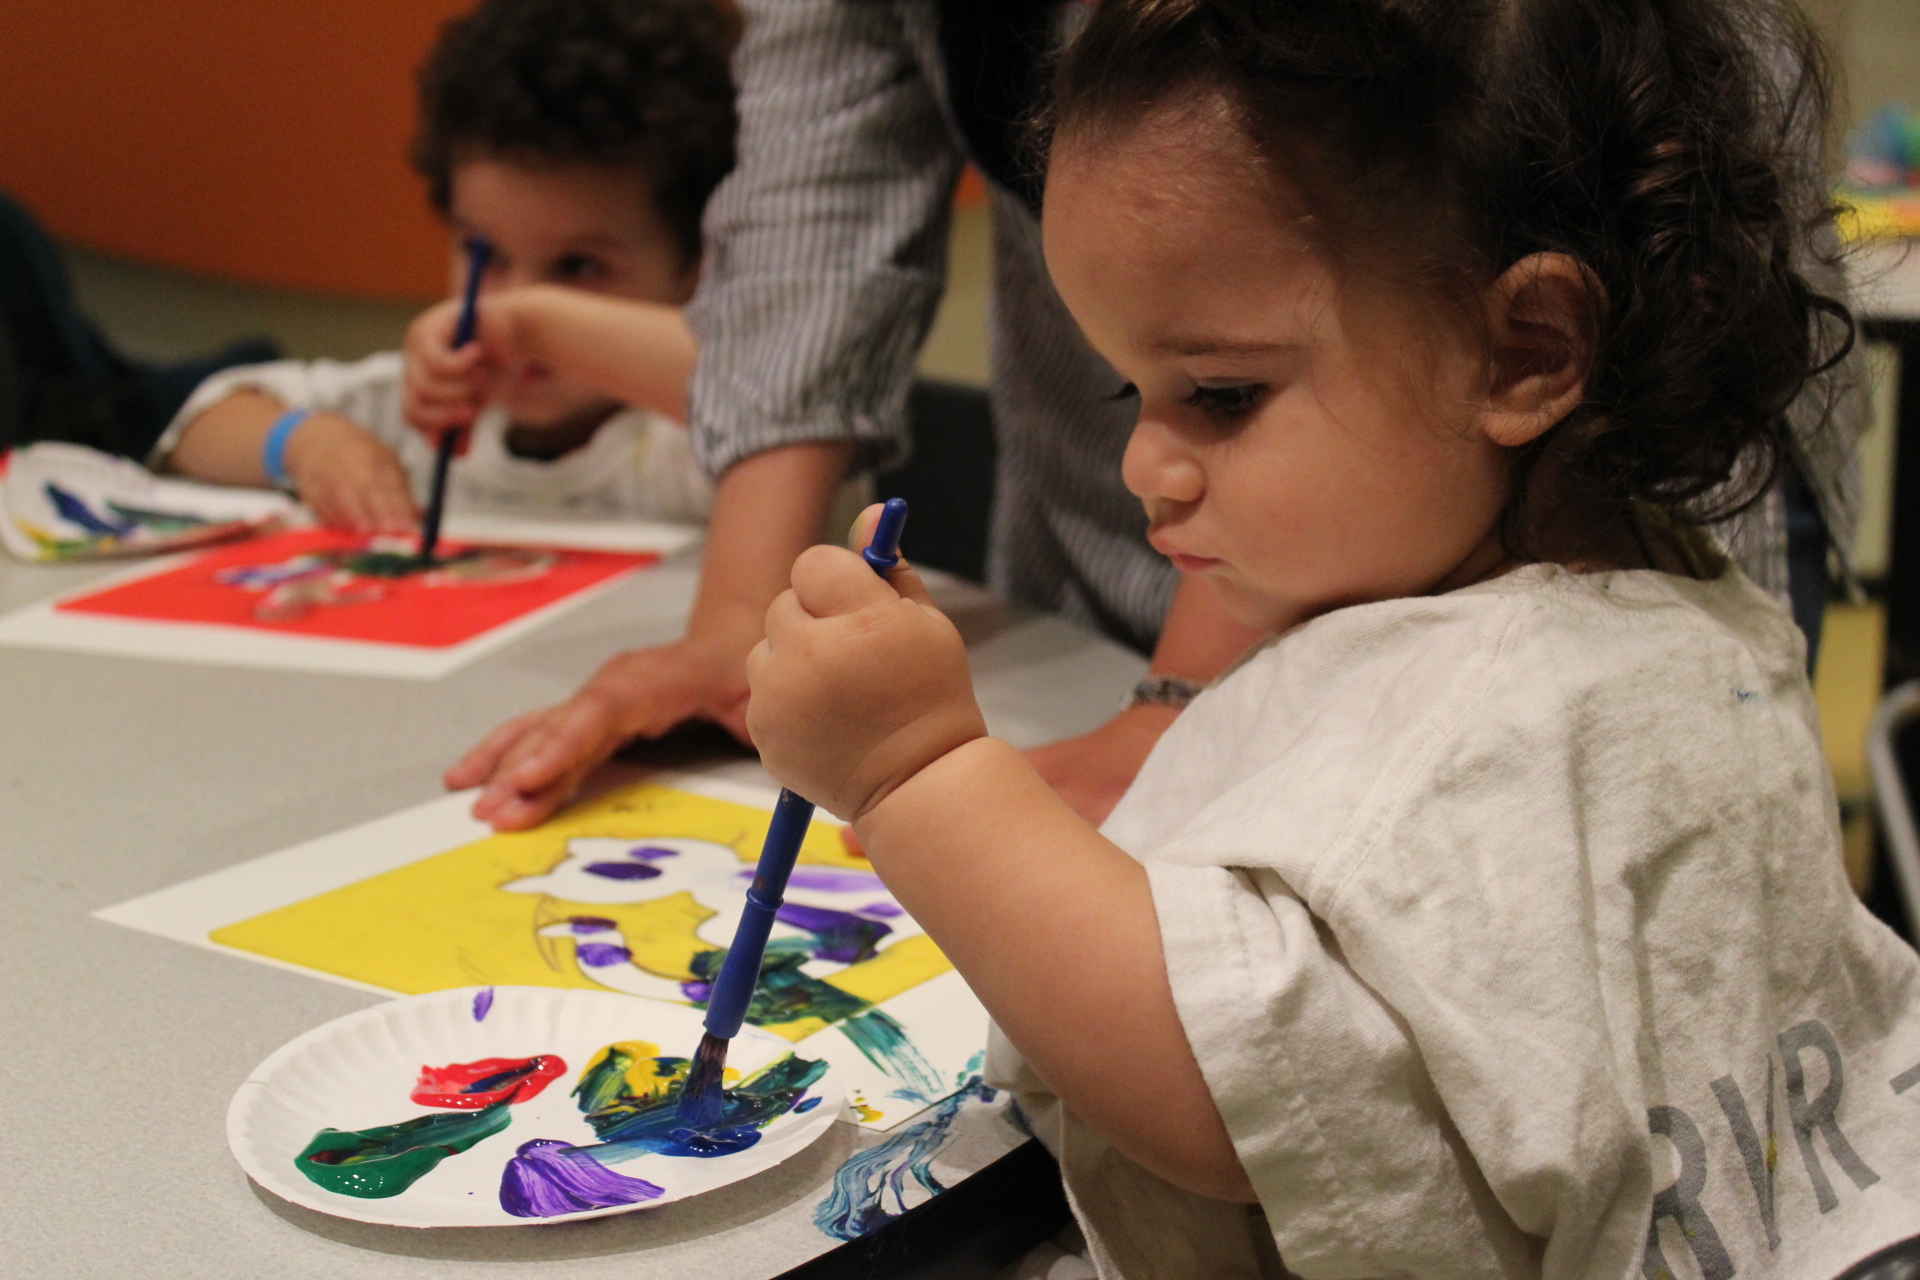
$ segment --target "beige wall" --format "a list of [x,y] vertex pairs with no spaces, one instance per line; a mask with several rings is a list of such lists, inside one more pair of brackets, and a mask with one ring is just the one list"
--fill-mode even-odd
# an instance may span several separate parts
[[1809,14],[1821,25],[1838,56],[1844,76],[1845,102],[1849,119],[1855,123],[1887,101],[1904,101],[1909,107],[1920,108],[1920,0],[1802,0]]

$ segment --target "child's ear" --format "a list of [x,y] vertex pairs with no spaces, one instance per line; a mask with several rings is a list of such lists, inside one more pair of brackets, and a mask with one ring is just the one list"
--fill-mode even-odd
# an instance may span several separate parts
[[1511,448],[1527,444],[1572,412],[1582,401],[1593,355],[1597,288],[1573,257],[1558,253],[1537,253],[1516,262],[1491,285],[1486,294],[1491,355],[1483,430],[1494,443]]

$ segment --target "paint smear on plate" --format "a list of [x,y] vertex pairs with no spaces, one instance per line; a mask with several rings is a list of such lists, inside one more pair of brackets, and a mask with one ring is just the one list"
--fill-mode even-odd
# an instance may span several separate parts
[[522,1103],[536,1096],[568,1069],[563,1059],[552,1054],[523,1059],[491,1058],[439,1067],[422,1066],[409,1099],[417,1104],[431,1107],[474,1110],[500,1103]]
[[548,1217],[650,1201],[664,1195],[664,1188],[644,1179],[630,1177],[604,1166],[584,1149],[551,1139],[536,1139],[522,1144],[503,1171],[500,1200],[503,1210],[518,1217]]
[[662,1055],[653,1043],[633,1041],[610,1044],[598,1052],[582,1073],[573,1093],[600,1143],[573,1147],[550,1139],[524,1143],[503,1173],[501,1200],[504,1211],[523,1217],[548,1217],[623,1204],[638,1204],[665,1193],[645,1179],[628,1178],[604,1166],[652,1154],[710,1159],[743,1151],[759,1141],[762,1129],[784,1114],[811,1112],[822,1100],[807,1089],[825,1074],[827,1064],[789,1054],[743,1079],[733,1070],[726,1072],[721,1124],[706,1130],[691,1130],[678,1119],[678,1103],[691,1064],[689,1059]]
[[506,1128],[511,1120],[506,1104],[498,1103],[478,1111],[429,1114],[397,1124],[354,1131],[323,1128],[295,1158],[296,1168],[312,1182],[330,1191],[358,1198],[384,1198],[401,1194],[448,1156],[459,1153]]
[[926,1120],[916,1122],[840,1165],[828,1196],[817,1206],[813,1220],[820,1231],[836,1240],[851,1241],[870,1233],[909,1209],[908,1194],[914,1194],[916,1204],[945,1190],[932,1168],[933,1160],[950,1139],[954,1123],[969,1099],[992,1100],[996,1093],[976,1075],[967,1080],[960,1091],[940,1104]]
[[495,989],[491,986],[478,991],[473,999],[472,1010],[472,1015],[475,1022],[484,1021],[493,1006],[495,995]]

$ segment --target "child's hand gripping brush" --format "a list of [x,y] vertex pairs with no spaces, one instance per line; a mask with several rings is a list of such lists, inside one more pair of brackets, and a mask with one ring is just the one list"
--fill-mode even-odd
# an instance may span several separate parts
[[[439,538],[443,518],[449,470],[461,433],[459,429],[448,429],[442,433],[438,443],[428,503],[423,516],[419,561],[424,566],[431,566]],[[468,244],[469,260],[461,308],[452,342],[453,349],[459,350],[474,338],[477,321],[477,301],[480,284],[492,252],[490,241],[476,236]]]
[[[710,996],[704,1024],[707,1030],[700,1043],[681,1096],[678,1116],[690,1129],[710,1129],[721,1123],[723,1112],[723,1077],[729,1043],[739,1030],[756,986],[770,931],[783,900],[784,891],[815,808],[814,804],[783,788],[747,896],[747,904]],[[884,579],[899,562],[898,548],[909,507],[903,498],[887,500],[863,556],[869,566]]]

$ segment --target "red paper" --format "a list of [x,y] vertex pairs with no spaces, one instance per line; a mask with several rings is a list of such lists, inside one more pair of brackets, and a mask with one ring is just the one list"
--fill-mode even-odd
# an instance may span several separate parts
[[[368,547],[368,539],[326,530],[305,529],[206,550],[176,569],[70,599],[57,606],[59,611],[162,622],[209,624],[288,634],[434,649],[456,646],[629,571],[656,563],[658,555],[552,549],[556,562],[541,575],[519,582],[438,583],[428,576],[355,580],[377,585],[382,598],[353,603],[318,605],[301,617],[271,622],[255,616],[265,593],[217,581],[221,571],[281,564],[303,554],[359,551]],[[459,544],[442,544],[443,556],[463,550]]]

